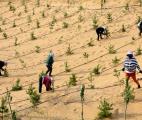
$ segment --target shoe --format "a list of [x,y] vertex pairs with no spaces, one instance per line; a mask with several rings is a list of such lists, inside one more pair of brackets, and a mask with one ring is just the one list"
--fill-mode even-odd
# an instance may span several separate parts
[[141,88],[140,84],[139,86],[138,84],[138,89]]

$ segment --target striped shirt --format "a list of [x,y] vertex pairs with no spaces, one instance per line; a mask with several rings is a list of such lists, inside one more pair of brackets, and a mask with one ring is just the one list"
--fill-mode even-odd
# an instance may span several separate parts
[[136,71],[137,68],[139,71],[141,70],[140,67],[137,62],[135,58],[134,57],[130,59],[130,58],[127,57],[124,62],[124,66],[126,73],[132,73]]

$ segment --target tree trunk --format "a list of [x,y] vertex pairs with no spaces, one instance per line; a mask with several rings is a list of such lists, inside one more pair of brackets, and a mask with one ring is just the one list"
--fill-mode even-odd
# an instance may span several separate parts
[[125,120],[126,120],[127,110],[127,103],[125,103]]

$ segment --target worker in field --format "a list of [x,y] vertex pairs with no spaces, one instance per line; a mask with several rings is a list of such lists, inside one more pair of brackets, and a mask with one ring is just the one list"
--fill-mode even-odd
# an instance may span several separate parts
[[54,61],[54,54],[51,49],[50,51],[47,58],[45,62],[46,64],[47,69],[46,74],[50,73],[49,74],[49,76],[52,76],[52,69]]
[[130,77],[132,78],[135,83],[136,83],[138,88],[142,87],[140,85],[140,84],[136,78],[136,68],[141,74],[142,72],[142,70],[140,68],[140,66],[139,66],[137,61],[134,56],[132,51],[128,51],[126,57],[126,58],[124,62],[124,66],[122,70],[125,71],[126,79],[126,86],[128,82]]
[[42,84],[44,84],[46,88],[46,91],[49,91],[54,89],[53,86],[53,78],[51,76],[47,75],[44,75],[40,77],[39,80],[39,93],[43,92],[42,91]]
[[2,75],[1,71],[5,71],[6,68],[4,69],[3,67],[7,67],[7,62],[3,61],[0,61],[0,76],[2,76]]

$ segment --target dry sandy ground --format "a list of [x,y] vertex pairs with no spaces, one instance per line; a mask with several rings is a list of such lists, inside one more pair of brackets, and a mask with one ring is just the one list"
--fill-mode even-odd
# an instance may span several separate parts
[[[0,33],[0,59],[8,61],[8,69],[10,76],[8,77],[0,77],[0,95],[3,97],[7,87],[10,89],[19,77],[23,86],[23,90],[16,92],[10,92],[13,97],[12,108],[16,110],[19,117],[23,120],[80,120],[81,107],[80,98],[80,85],[84,83],[87,89],[85,91],[84,116],[85,120],[92,120],[97,117],[99,101],[105,97],[109,102],[113,103],[113,120],[124,120],[124,106],[123,99],[121,95],[125,85],[118,85],[119,81],[113,75],[113,70],[116,69],[120,70],[122,68],[122,64],[120,64],[116,67],[113,66],[112,61],[116,56],[120,59],[120,63],[122,63],[126,55],[127,50],[136,51],[137,47],[141,47],[142,39],[138,35],[138,30],[136,26],[136,22],[139,16],[142,16],[142,9],[139,5],[138,0],[111,0],[107,1],[104,7],[109,9],[103,9],[101,13],[99,0],[75,0],[68,4],[66,0],[49,0],[48,4],[52,6],[50,9],[46,7],[46,1],[40,0],[42,1],[40,7],[35,7],[35,1],[31,1],[27,3],[27,13],[24,12],[24,6],[21,6],[21,1],[11,2],[16,8],[15,12],[10,11],[6,1],[0,2],[0,26],[4,32],[8,34],[8,39],[3,39],[3,32]],[[41,103],[36,110],[33,109],[26,93],[29,86],[32,82],[37,89],[38,87],[38,76],[41,71],[46,69],[44,62],[48,53],[52,49],[55,55],[55,61],[53,73],[55,81],[55,92],[46,92],[44,87],[41,97]],[[134,89],[137,87],[134,82],[130,82],[135,92],[135,100],[129,104],[127,116],[128,120],[142,120],[142,90]],[[96,15],[99,25],[104,25],[108,27],[111,35],[108,39],[104,39],[100,41],[96,40],[97,36],[92,28],[92,19]],[[94,80],[93,83],[96,89],[89,89],[89,83],[88,79],[89,74],[98,63],[103,69],[100,76],[94,76]],[[66,85],[72,73],[75,73],[77,77],[77,86],[69,88]],[[117,50],[117,54],[108,54],[108,45],[113,45]],[[54,16],[58,20],[52,30],[49,29],[49,24],[52,20]],[[74,54],[69,56],[68,57],[65,53],[69,44],[70,44]],[[65,71],[64,62],[68,62],[71,72],[67,73]],[[108,12],[112,14],[112,22],[108,23],[107,16]],[[33,31],[37,39],[35,40],[30,40],[30,35]],[[94,47],[89,47],[87,44],[91,39],[93,39]],[[142,65],[142,61],[141,56],[136,56],[136,57],[141,67]],[[40,53],[35,53],[35,46],[39,46],[41,49]],[[83,56],[84,52],[90,54],[87,61]],[[66,29],[62,27],[64,21],[70,25]],[[36,20],[38,19],[40,23],[40,28],[36,29]],[[128,1],[130,5],[129,11],[124,9]],[[14,47],[15,37],[17,37],[19,45]],[[123,23],[126,28],[126,32],[121,32],[121,30]],[[27,21],[29,15],[31,16],[32,22],[28,24]],[[79,19],[80,14],[83,18],[83,22],[79,22]],[[79,7],[81,5],[85,8],[79,12]],[[68,12],[68,17],[64,19],[64,13]],[[42,11],[45,11],[45,18],[42,18]],[[120,79],[124,78],[123,72],[121,72]],[[14,20],[16,24],[16,27],[12,27]],[[33,7],[34,9],[35,15],[33,15]],[[136,40],[131,40],[133,36]],[[142,77],[139,73],[137,77]],[[2,24],[5,19],[5,23],[3,26]],[[23,60],[24,64],[19,61]]]

